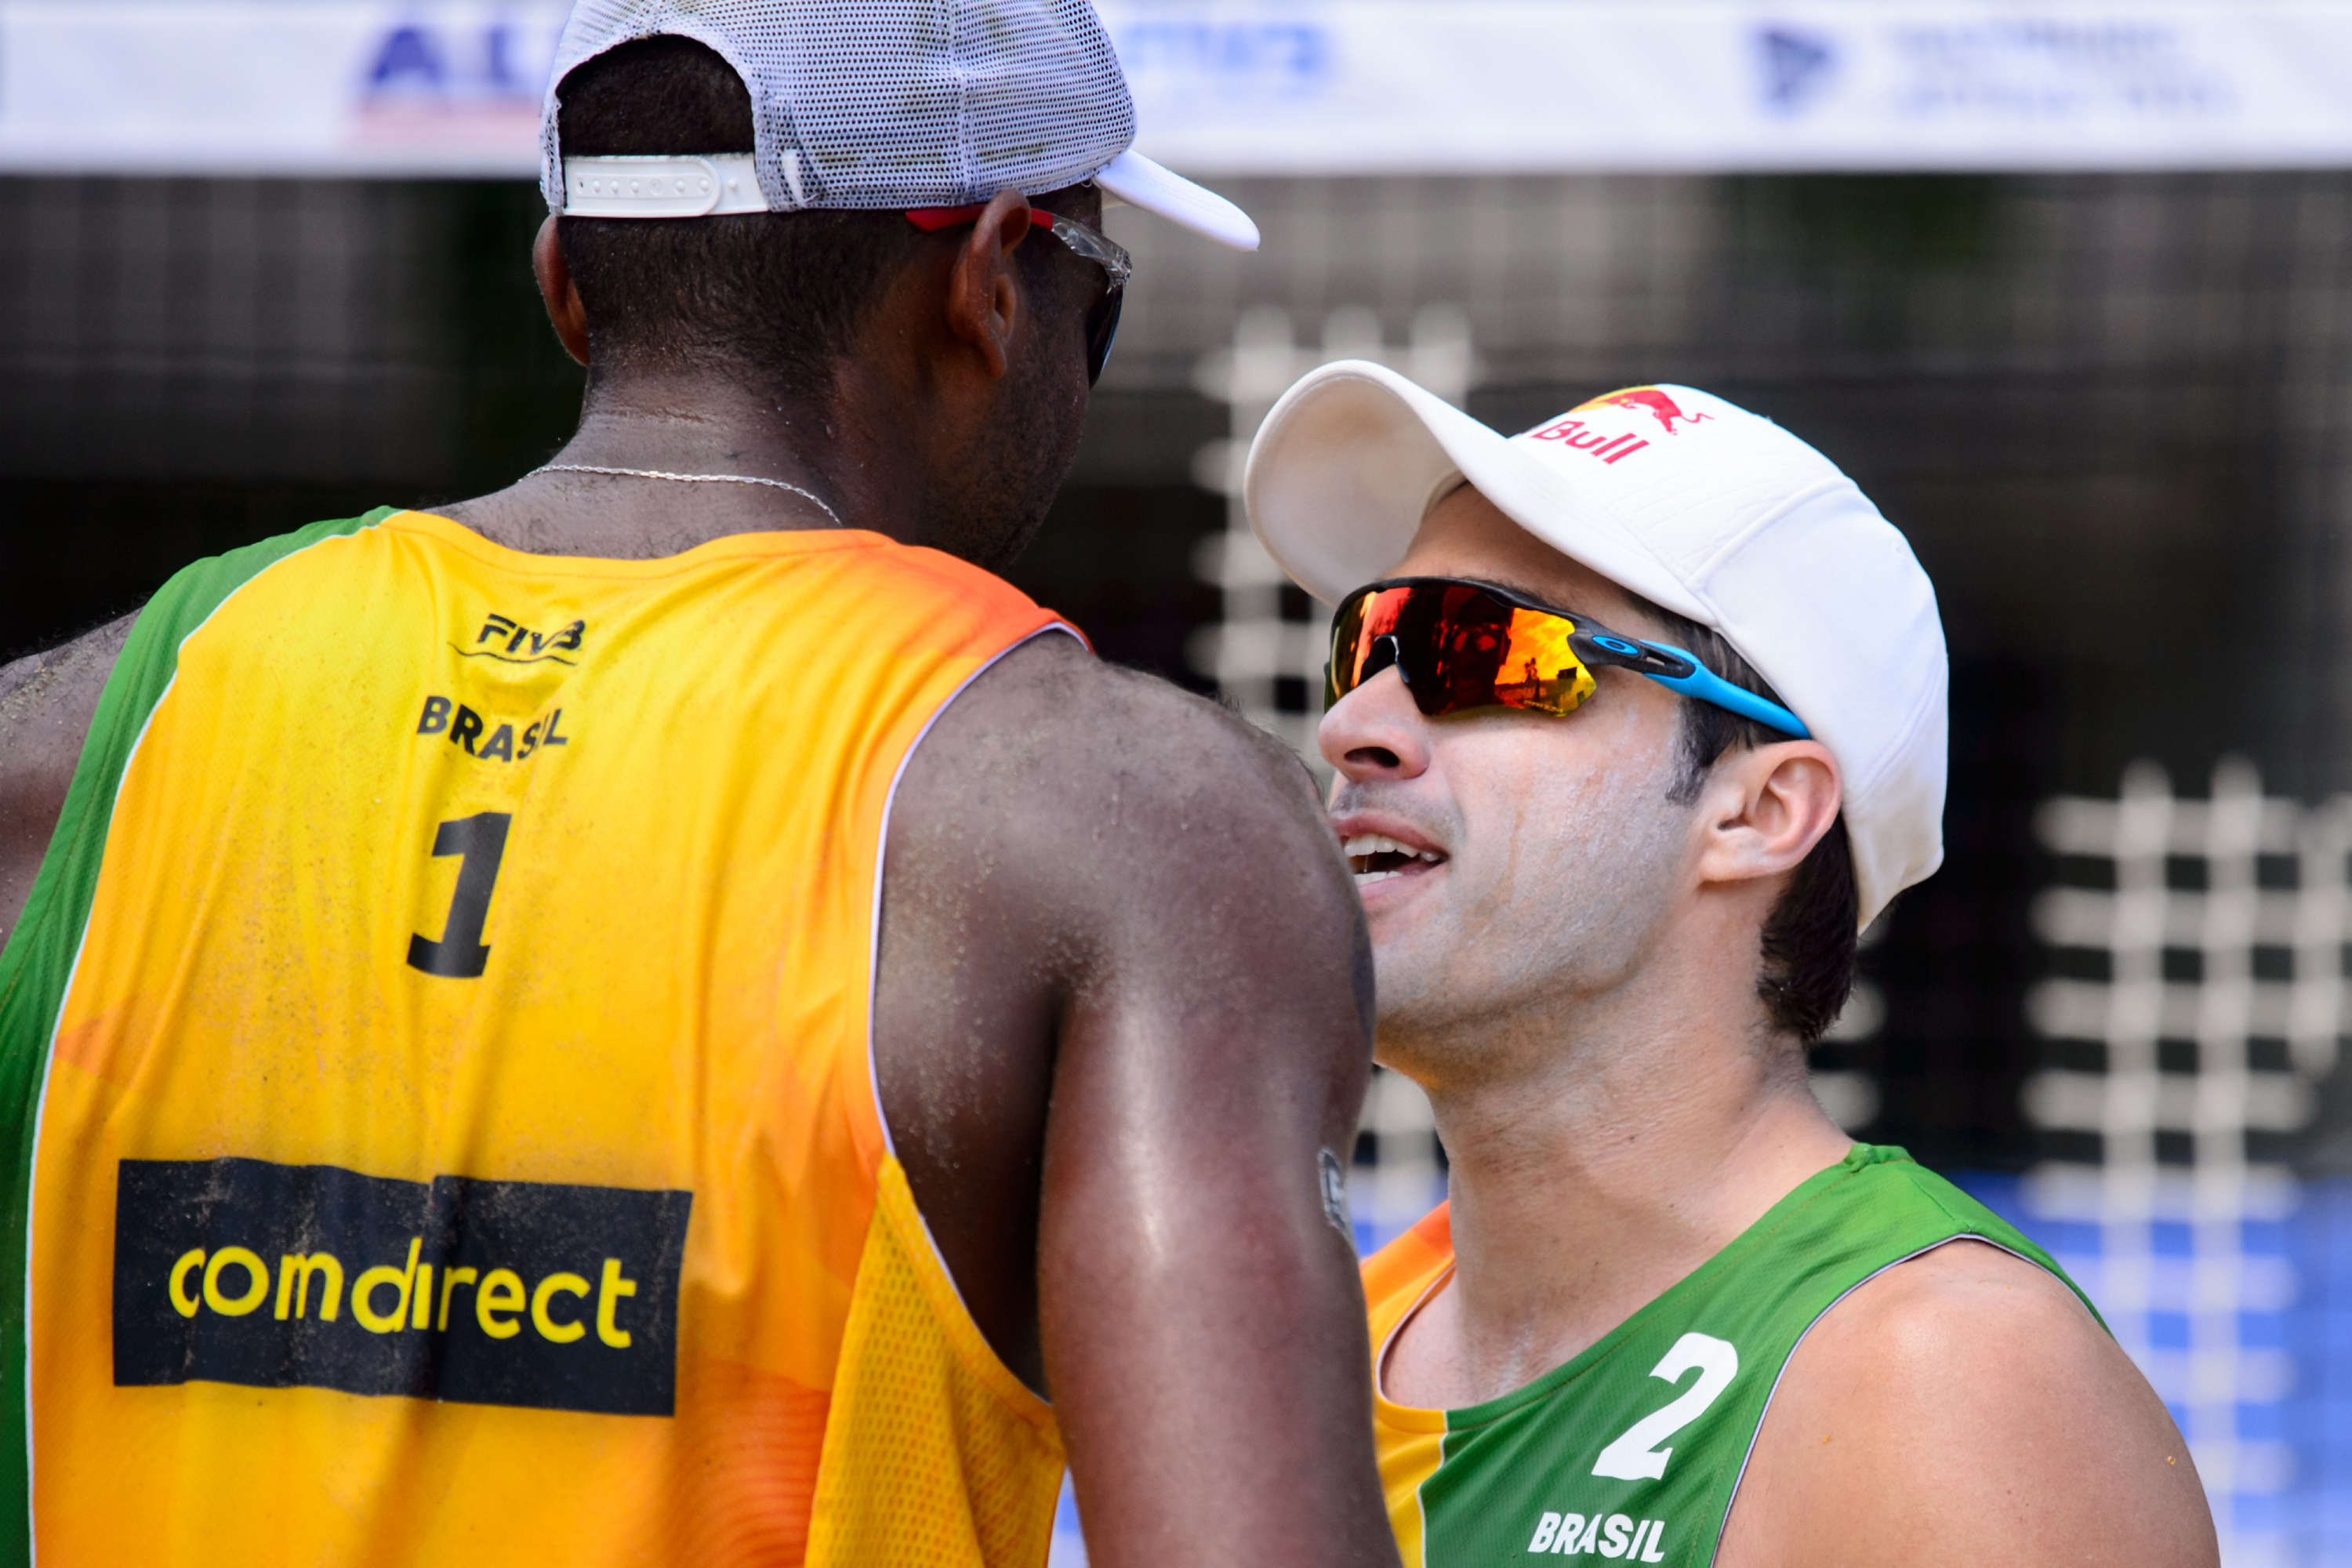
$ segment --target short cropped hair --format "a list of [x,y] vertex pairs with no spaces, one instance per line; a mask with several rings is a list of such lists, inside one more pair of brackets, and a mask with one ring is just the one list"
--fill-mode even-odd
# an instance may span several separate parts
[[[1852,987],[1857,950],[1858,894],[1850,845],[1842,813],[1799,866],[1769,914],[1761,936],[1762,964],[1756,988],[1774,1026],[1809,1046],[1823,1035],[1844,1009]],[[1776,731],[1705,701],[1683,701],[1677,775],[1667,797],[1679,805],[1695,803],[1714,763],[1735,748],[1745,750],[1787,738]],[[1779,704],[1782,700],[1766,680],[1717,632],[1635,596],[1635,603],[1664,625],[1666,639],[1684,648],[1726,681]]]
[[[870,310],[923,242],[923,236],[895,211],[814,210],[659,220],[562,217],[558,229],[563,255],[585,308],[593,363],[653,364],[729,360],[766,379],[822,390]],[[751,100],[740,76],[713,49],[684,37],[655,36],[619,46],[575,67],[559,85],[561,151],[568,156],[749,153],[754,147]]]

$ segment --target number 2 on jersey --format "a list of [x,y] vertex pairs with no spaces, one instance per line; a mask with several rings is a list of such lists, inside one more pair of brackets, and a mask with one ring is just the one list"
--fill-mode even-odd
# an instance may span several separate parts
[[1662,1479],[1673,1449],[1658,1446],[1701,1415],[1735,1379],[1738,1367],[1738,1352],[1729,1342],[1690,1331],[1679,1337],[1650,1374],[1673,1384],[1695,1366],[1701,1373],[1692,1387],[1663,1408],[1640,1420],[1602,1450],[1591,1472],[1596,1477],[1623,1479]]
[[434,858],[462,857],[456,886],[442,937],[437,941],[413,934],[407,956],[407,964],[431,975],[475,979],[484,973],[490,950],[481,940],[512,814],[489,812],[438,824],[432,851]]

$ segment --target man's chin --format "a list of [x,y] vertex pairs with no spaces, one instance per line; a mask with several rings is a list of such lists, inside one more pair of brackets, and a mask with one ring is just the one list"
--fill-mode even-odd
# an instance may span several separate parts
[[1384,1035],[1391,1025],[1413,1034],[1456,1010],[1458,965],[1451,944],[1424,931],[1381,931],[1377,925],[1370,931],[1381,1032]]

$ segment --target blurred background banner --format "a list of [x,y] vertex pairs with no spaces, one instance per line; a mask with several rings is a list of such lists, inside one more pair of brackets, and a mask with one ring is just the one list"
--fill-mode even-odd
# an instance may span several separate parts
[[[1137,261],[1118,349],[1093,401],[1076,467],[1015,581],[1083,626],[1102,653],[1223,700],[1313,759],[1326,613],[1275,573],[1239,509],[1239,456],[1280,390],[1330,357],[1380,359],[1507,432],[1614,387],[1666,380],[1704,386],[1785,424],[1852,473],[1905,533],[1936,583],[1954,667],[1947,865],[1866,932],[1855,999],[1814,1056],[1816,1092],[1840,1124],[1953,1174],[2048,1245],[2083,1281],[2184,1426],[2234,1566],[2352,1563],[2352,1],[1993,5],[1928,0],[1449,0],[1445,3],[1119,0],[1102,7],[1135,86],[1145,148],[1206,176],[1260,220],[1265,248],[1244,257],[1129,211],[1106,220]],[[530,278],[537,105],[564,6],[529,0],[0,0],[0,660],[129,612],[187,561],[320,519],[480,494],[546,459],[576,418],[583,378],[549,333]],[[1445,1154],[1417,1088],[1383,1072],[1366,1109],[1352,1190],[1360,1240],[1374,1246],[1442,1197]]]
[[[2003,5],[1822,0],[1119,0],[1101,6],[1136,90],[1145,151],[1188,169],[1269,174],[1624,170],[2188,168],[2333,164],[2352,157],[2352,10],[2332,0],[2060,0]],[[76,172],[527,174],[535,166],[535,110],[565,6],[532,0],[0,0],[0,167]]]
[[470,0],[404,4],[395,0],[0,0],[0,168],[198,174],[435,174],[528,176],[536,171],[539,107],[568,5]]

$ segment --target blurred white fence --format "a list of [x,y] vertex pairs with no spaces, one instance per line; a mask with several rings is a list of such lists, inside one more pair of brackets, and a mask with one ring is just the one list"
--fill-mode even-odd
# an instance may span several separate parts
[[2144,761],[2126,771],[2118,799],[2056,797],[2042,806],[2036,830],[2062,861],[2062,883],[2039,896],[2033,923],[2062,971],[2030,992],[2028,1016],[2056,1061],[2029,1081],[2024,1108],[2055,1146],[2022,1187],[2025,1218],[2048,1222],[2061,1257],[2180,1420],[2210,1497],[2231,1568],[2297,1561],[2293,1537],[2265,1521],[2260,1504],[2294,1486],[2297,1453],[2263,1414],[2296,1392],[2294,1355],[2279,1326],[2298,1289],[2295,1268],[2274,1235],[2299,1198],[2280,1140],[2312,1119],[2315,1081],[2335,1067],[2345,1014],[2344,946],[2352,931],[2352,799],[2310,806],[2264,795],[2252,765],[2232,758],[2216,767],[2207,799],[2176,797],[2163,770]]
[[1195,374],[1198,390],[1228,406],[1230,436],[1200,447],[1192,467],[1196,484],[1227,498],[1227,526],[1203,541],[1194,565],[1199,577],[1221,590],[1221,619],[1194,633],[1190,660],[1244,717],[1285,740],[1322,776],[1314,734],[1321,710],[1329,606],[1317,606],[1294,588],[1286,611],[1286,578],[1250,530],[1241,486],[1250,441],[1278,397],[1308,370],[1336,359],[1365,359],[1387,365],[1459,406],[1477,374],[1466,316],[1459,307],[1437,302],[1418,310],[1404,344],[1386,343],[1376,314],[1364,307],[1340,307],[1324,317],[1318,346],[1299,343],[1290,313],[1270,305],[1248,310],[1238,319],[1232,346],[1203,356]]

